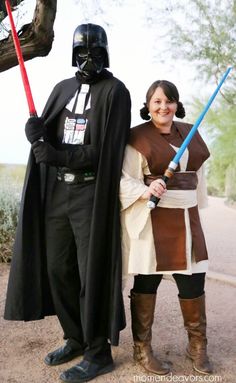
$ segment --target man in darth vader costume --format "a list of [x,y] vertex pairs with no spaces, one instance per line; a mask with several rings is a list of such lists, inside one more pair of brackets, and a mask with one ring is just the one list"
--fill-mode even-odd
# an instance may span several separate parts
[[114,366],[111,351],[111,345],[118,345],[119,333],[125,326],[125,320],[121,286],[121,257],[119,203],[119,184],[124,150],[128,137],[130,125],[130,95],[124,84],[104,68],[109,67],[109,57],[106,33],[101,26],[93,24],[82,24],[75,29],[73,40],[72,65],[78,68],[75,77],[63,81],[56,85],[47,102],[41,117],[32,117],[27,121],[25,129],[26,135],[32,146],[26,173],[8,287],[4,318],[8,320],[37,320],[56,313],[63,331],[65,342],[63,346],[47,355],[44,362],[52,367],[69,361],[78,356],[83,355],[82,361],[61,374],[60,378],[65,382],[84,382],[111,371]]

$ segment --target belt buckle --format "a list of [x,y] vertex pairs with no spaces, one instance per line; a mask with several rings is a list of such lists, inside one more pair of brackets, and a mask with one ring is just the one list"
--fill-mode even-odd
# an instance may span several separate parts
[[75,179],[75,175],[70,173],[64,173],[64,181],[67,183],[73,183]]

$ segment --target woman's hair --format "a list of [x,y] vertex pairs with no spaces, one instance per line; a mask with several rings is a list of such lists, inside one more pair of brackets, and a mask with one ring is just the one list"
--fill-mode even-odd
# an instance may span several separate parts
[[166,80],[158,80],[153,83],[149,88],[146,94],[146,102],[144,103],[144,107],[140,109],[140,115],[142,119],[146,120],[150,120],[150,118],[148,106],[151,98],[158,87],[161,87],[164,93],[169,100],[177,103],[177,110],[175,114],[177,118],[184,118],[185,116],[185,110],[183,106],[182,102],[179,101],[179,94],[177,89],[175,85],[172,83]]

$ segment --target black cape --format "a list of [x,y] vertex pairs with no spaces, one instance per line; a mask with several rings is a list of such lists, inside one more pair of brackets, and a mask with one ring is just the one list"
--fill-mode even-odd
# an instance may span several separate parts
[[[110,72],[106,71],[105,79],[91,85],[90,136],[91,144],[100,145],[100,152],[97,175],[87,269],[85,305],[85,339],[88,343],[96,336],[107,336],[113,345],[117,345],[119,340],[119,331],[125,327],[125,317],[122,293],[122,276],[120,226],[119,186],[125,145],[128,140],[130,125],[130,111],[131,105],[129,92],[121,81],[116,79]],[[8,285],[4,318],[8,320],[21,320],[28,321],[41,319],[48,315],[55,314],[50,291],[46,267],[44,231],[44,198],[46,190],[47,167],[42,164],[37,166],[31,151],[27,166],[14,248]],[[73,96],[79,85],[79,80],[75,77],[58,83],[53,90],[46,104],[43,115],[47,129],[51,129],[58,115]]]

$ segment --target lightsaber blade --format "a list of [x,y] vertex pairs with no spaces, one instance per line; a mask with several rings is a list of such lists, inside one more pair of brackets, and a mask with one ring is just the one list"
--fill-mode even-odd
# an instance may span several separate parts
[[25,68],[24,61],[20,45],[20,43],[16,30],[13,18],[10,4],[9,0],[5,0],[5,4],[8,15],[11,28],[12,32],[13,40],[16,52],[19,65],[24,88],[28,104],[29,112],[30,116],[37,116],[37,114],[33,99],[31,90],[26,70]]
[[[219,91],[222,85],[231,71],[232,67],[228,67],[224,74],[223,75],[217,87],[212,95],[209,99],[205,107],[188,134],[178,150],[176,154],[172,160],[169,164],[162,178],[165,182],[166,184],[168,181],[173,175],[184,152],[192,139],[204,117],[208,111],[211,105]],[[151,209],[155,208],[160,200],[160,198],[156,198],[153,194],[147,203],[147,207]]]

